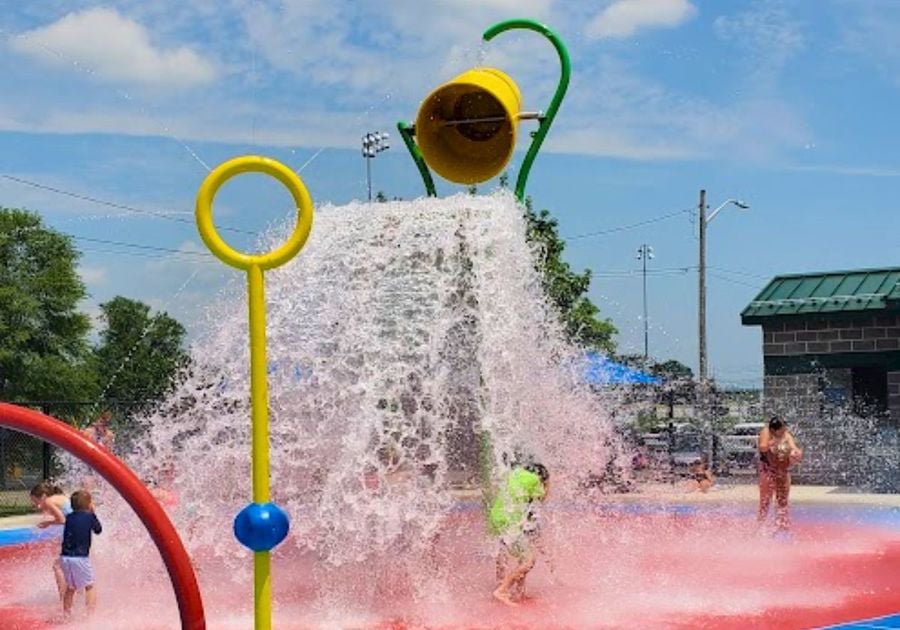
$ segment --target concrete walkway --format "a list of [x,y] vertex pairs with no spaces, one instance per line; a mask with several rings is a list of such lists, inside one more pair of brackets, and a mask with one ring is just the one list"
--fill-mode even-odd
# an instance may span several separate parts
[[[758,503],[758,487],[754,484],[743,483],[739,484],[718,483],[706,493],[684,491],[685,481],[674,484],[661,483],[640,485],[636,492],[619,495],[605,495],[613,500],[630,502],[655,501],[670,503]],[[900,507],[900,494],[881,494],[865,493],[856,489],[833,486],[812,486],[794,485],[791,489],[790,502],[797,504],[847,504],[892,507]]]
[[36,513],[32,515],[13,516],[0,518],[0,529],[13,529],[33,527],[46,518],[43,514]]

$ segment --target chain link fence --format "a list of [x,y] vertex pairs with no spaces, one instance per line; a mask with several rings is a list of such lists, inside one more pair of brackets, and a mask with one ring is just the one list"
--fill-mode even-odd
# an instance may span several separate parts
[[[32,436],[0,427],[0,517],[31,513],[35,511],[29,499],[30,489],[37,483],[43,480],[58,478],[64,471],[56,447]],[[112,413],[111,427],[117,434],[118,444],[128,443],[133,437],[133,424],[129,421],[135,413],[148,406],[148,401],[130,401],[112,402],[101,406],[95,401],[10,401],[14,404],[34,409],[80,428],[84,428],[103,411],[108,410]]]

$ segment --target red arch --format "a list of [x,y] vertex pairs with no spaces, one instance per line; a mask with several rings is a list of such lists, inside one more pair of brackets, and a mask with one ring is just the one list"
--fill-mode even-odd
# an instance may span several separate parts
[[174,588],[183,630],[205,630],[206,625],[201,596],[190,559],[173,525],[162,508],[136,475],[123,462],[72,427],[56,419],[33,410],[6,403],[0,402],[0,426],[27,433],[51,443],[67,451],[89,465],[115,488],[133,509],[145,526],[163,558]]

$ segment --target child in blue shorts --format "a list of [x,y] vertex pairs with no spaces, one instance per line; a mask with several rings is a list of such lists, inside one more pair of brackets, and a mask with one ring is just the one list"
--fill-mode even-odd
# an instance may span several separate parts
[[92,538],[92,534],[101,534],[102,525],[94,513],[93,501],[90,492],[79,490],[71,495],[72,512],[66,516],[60,561],[60,567],[65,578],[66,588],[63,600],[63,608],[64,616],[70,616],[76,590],[84,589],[88,612],[92,613],[96,606],[96,594],[93,570],[89,556]]

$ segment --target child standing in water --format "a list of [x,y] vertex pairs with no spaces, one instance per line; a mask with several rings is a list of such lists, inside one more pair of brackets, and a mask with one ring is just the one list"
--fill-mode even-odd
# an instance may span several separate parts
[[761,526],[767,518],[772,498],[774,493],[777,505],[775,523],[777,531],[786,531],[789,527],[789,518],[788,505],[791,482],[790,467],[802,459],[802,451],[797,447],[792,434],[788,430],[786,423],[780,418],[776,416],[771,418],[767,426],[763,428],[758,437],[759,463],[759,485],[760,499],[758,521]]
[[[36,526],[43,529],[55,525],[64,525],[67,516],[72,510],[69,498],[64,493],[60,487],[45,481],[34,486],[30,493],[30,499],[35,508],[41,510],[48,518],[38,523]],[[59,558],[54,558],[52,568],[61,602],[65,593],[65,582],[59,562]]]
[[60,563],[66,586],[63,601],[63,611],[65,618],[70,616],[76,590],[84,589],[88,612],[92,614],[96,607],[96,594],[93,570],[89,557],[92,538],[92,534],[101,534],[102,525],[94,513],[93,499],[88,491],[76,491],[71,498],[72,512],[66,518],[61,552]]
[[549,473],[542,464],[529,464],[523,467],[515,467],[509,474],[503,487],[498,494],[490,510],[489,519],[492,532],[500,538],[500,548],[497,559],[497,587],[493,593],[494,598],[508,605],[514,605],[513,596],[521,597],[524,592],[524,580],[535,564],[539,529],[535,501],[546,499],[549,483]]

